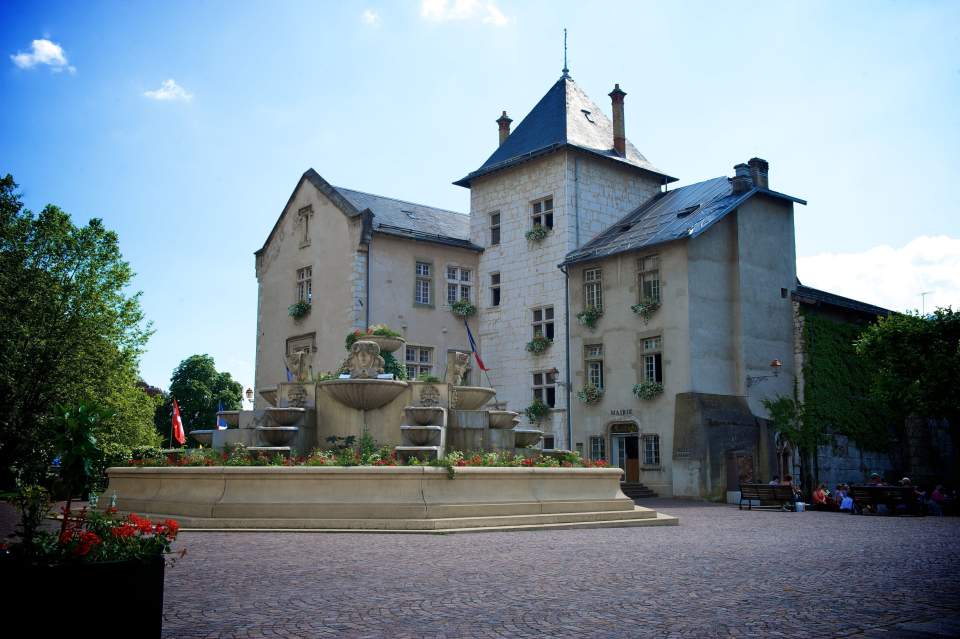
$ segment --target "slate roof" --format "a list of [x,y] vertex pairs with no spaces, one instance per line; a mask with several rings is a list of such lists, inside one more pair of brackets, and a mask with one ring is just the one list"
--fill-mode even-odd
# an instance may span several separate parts
[[452,211],[340,187],[334,187],[343,197],[359,210],[369,209],[373,214],[373,231],[410,239],[440,243],[482,251],[482,248],[470,242],[470,219],[468,215]]
[[652,246],[688,237],[696,237],[748,199],[758,195],[804,204],[804,200],[766,189],[754,188],[742,194],[733,194],[730,178],[719,177],[659,194],[610,226],[580,248],[567,254],[564,264],[576,263]]
[[798,280],[796,289],[793,293],[794,298],[801,302],[816,305],[824,304],[858,312],[872,317],[881,316],[886,317],[894,312],[884,308],[803,285]]
[[677,181],[651,164],[630,142],[626,140],[626,157],[619,156],[613,149],[613,125],[603,112],[569,76],[562,76],[480,168],[454,183],[468,188],[473,179],[505,168],[564,147],[572,147],[661,176],[665,182]]
[[[372,225],[372,231],[419,241],[436,243],[479,251],[484,249],[469,241],[470,220],[468,215],[451,211],[331,185],[312,168],[302,175],[283,210],[287,211],[301,185],[308,181],[323,194],[348,217],[367,216]],[[283,214],[282,212],[262,247],[254,253],[258,255],[264,252],[279,227]]]

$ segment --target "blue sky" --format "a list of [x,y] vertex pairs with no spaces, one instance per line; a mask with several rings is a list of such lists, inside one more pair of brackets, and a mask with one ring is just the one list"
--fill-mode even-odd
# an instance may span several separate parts
[[505,108],[517,123],[561,74],[563,28],[568,27],[572,77],[609,113],[607,93],[617,81],[626,92],[627,136],[653,163],[686,183],[730,173],[734,164],[756,155],[771,161],[771,187],[810,200],[796,215],[799,277],[806,283],[897,309],[920,307],[920,292],[930,291],[925,305],[960,305],[960,207],[954,186],[960,167],[960,2],[751,3],[413,0],[406,2],[0,3],[0,172],[14,174],[31,209],[55,202],[81,223],[98,216],[120,234],[123,252],[138,274],[135,282],[156,332],[141,365],[145,380],[165,388],[175,364],[192,353],[208,352],[246,386],[253,383],[256,295],[253,258],[303,171],[311,166],[334,184],[463,211],[469,208],[468,191],[450,184],[481,164],[497,145],[496,117]]

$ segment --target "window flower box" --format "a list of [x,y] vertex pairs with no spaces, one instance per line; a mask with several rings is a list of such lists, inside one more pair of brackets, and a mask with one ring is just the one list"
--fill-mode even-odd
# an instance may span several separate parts
[[541,242],[548,237],[550,233],[550,229],[542,225],[538,224],[532,227],[525,235],[526,239],[531,242],[537,243]]
[[593,306],[587,306],[584,311],[582,311],[576,315],[578,322],[583,325],[591,329],[595,328],[597,323],[604,312]]
[[527,343],[526,348],[527,351],[535,355],[543,354],[553,343],[551,339],[541,335],[536,335],[531,341]]
[[541,400],[538,398],[533,401],[531,405],[524,409],[524,413],[531,422],[539,422],[543,420],[549,412],[549,407]]
[[646,381],[642,383],[634,385],[632,391],[640,400],[649,400],[653,399],[664,392],[664,387],[662,383],[651,381]]
[[288,307],[288,315],[296,320],[298,320],[308,315],[311,309],[311,303],[305,300],[301,300],[293,304]]
[[451,304],[450,308],[452,313],[457,317],[464,318],[472,316],[476,314],[477,310],[476,306],[471,303],[468,300],[462,299]]
[[637,304],[631,306],[631,310],[638,315],[643,318],[645,323],[649,321],[653,315],[661,306],[660,302],[654,299],[649,298],[645,298]]
[[581,390],[577,392],[577,396],[580,401],[586,404],[594,404],[600,401],[603,395],[603,390],[592,384],[588,383]]

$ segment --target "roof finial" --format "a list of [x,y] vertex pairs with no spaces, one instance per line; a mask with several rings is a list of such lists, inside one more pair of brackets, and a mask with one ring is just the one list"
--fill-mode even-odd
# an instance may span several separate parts
[[567,30],[568,29],[564,28],[564,65],[562,71],[562,77],[567,78],[569,77],[569,71],[567,63]]

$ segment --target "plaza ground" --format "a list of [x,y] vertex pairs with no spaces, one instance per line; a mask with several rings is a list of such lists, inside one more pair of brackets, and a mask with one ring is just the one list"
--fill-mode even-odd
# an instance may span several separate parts
[[176,546],[189,549],[185,558],[167,570],[164,633],[165,638],[332,637],[730,637],[862,637],[896,639],[960,636],[960,518],[855,516],[824,513],[747,512],[723,505],[656,499],[637,502],[682,518],[678,527],[596,529],[447,535],[182,532]]

